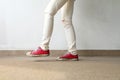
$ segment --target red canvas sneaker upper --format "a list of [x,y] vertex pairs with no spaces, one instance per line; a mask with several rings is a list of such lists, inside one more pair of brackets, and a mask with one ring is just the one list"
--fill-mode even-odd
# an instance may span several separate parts
[[35,55],[48,54],[49,54],[49,50],[44,50],[40,47],[39,46],[37,50],[34,50],[30,53],[34,55]]
[[70,54],[72,53],[68,53],[60,57],[61,58],[72,59],[77,58],[78,60],[78,54],[76,55]]

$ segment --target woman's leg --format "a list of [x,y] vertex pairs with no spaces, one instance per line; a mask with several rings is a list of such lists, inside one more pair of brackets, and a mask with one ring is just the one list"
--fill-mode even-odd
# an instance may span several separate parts
[[61,11],[62,15],[62,21],[64,25],[64,27],[67,43],[68,41],[68,51],[74,54],[77,54],[76,47],[76,39],[73,23],[72,25],[72,20],[74,5],[74,0],[68,0],[66,4],[62,7]]
[[41,46],[42,49],[47,50],[49,49],[49,44],[51,37],[53,29],[54,17],[54,16],[57,12],[68,0],[50,0],[50,1],[46,9],[45,10],[45,14],[44,23],[43,32],[43,36]]

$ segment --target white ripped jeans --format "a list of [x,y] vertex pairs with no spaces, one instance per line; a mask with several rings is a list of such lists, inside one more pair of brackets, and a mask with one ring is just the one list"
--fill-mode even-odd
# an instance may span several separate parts
[[61,9],[62,19],[63,25],[64,23],[64,28],[66,39],[68,43],[68,51],[71,52],[75,52],[76,54],[76,38],[74,28],[72,22],[72,18],[74,6],[74,1],[76,0],[50,0],[50,1],[46,9],[45,10],[45,16],[44,23],[43,32],[43,36],[41,44],[41,47],[46,50],[49,49],[49,44],[51,37],[53,29],[54,19],[54,17],[58,10]]

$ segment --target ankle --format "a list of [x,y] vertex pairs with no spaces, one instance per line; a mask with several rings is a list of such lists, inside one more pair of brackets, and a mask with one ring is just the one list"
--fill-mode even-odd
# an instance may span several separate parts
[[73,52],[68,52],[73,55],[77,55],[79,54],[75,51],[71,51]]
[[50,49],[48,47],[44,47],[40,46],[41,49],[46,51]]

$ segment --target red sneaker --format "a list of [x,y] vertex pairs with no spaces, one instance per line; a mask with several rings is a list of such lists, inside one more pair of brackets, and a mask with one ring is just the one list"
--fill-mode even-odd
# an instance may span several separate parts
[[69,60],[78,61],[79,59],[78,54],[76,55],[74,55],[69,52],[70,53],[64,54],[64,55],[57,58],[57,60]]
[[26,55],[28,56],[35,57],[48,56],[49,56],[49,52],[50,54],[49,50],[44,50],[40,47],[39,46],[37,50],[30,51],[32,52],[27,52]]

